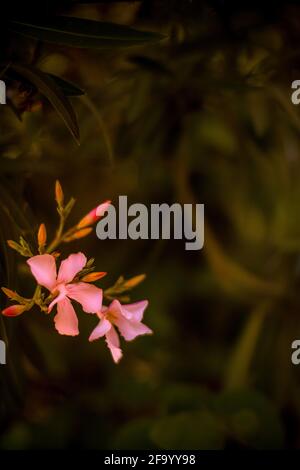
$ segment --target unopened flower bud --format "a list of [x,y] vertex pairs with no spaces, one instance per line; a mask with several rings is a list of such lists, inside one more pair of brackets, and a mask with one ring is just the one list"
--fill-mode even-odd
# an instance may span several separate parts
[[140,274],[142,275],[138,275],[126,281],[125,282],[123,286],[125,287],[123,288],[131,289],[135,287],[142,282],[143,282],[146,276],[145,274]]
[[16,292],[15,292],[10,289],[3,287],[1,288],[4,293],[8,298],[13,299],[11,300],[17,299],[18,296]]
[[67,242],[73,241],[84,237],[91,233],[92,229],[93,228],[86,228],[78,231],[68,237],[65,238],[64,241]]
[[47,233],[46,229],[45,224],[41,224],[38,231],[38,244],[39,248],[43,248],[45,246],[47,238]]
[[20,252],[21,247],[20,246],[18,243],[12,240],[7,240],[7,243],[9,247],[19,252]]
[[105,202],[101,204],[88,213],[86,216],[81,219],[77,226],[79,228],[83,228],[93,224],[99,220],[107,210],[109,206],[111,203],[111,201],[105,201]]
[[26,308],[24,305],[13,305],[9,307],[8,307],[3,310],[2,309],[2,314],[9,317],[15,317],[25,312]]
[[64,199],[64,195],[61,184],[60,183],[57,179],[55,185],[55,199],[59,207],[60,207],[63,205]]
[[100,279],[105,276],[106,276],[107,273],[105,272],[94,272],[86,275],[80,279],[84,282],[94,282]]

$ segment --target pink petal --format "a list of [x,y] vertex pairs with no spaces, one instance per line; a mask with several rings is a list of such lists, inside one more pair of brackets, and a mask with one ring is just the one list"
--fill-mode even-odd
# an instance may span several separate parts
[[110,330],[106,333],[106,342],[111,352],[113,359],[115,363],[118,363],[122,357],[122,352],[120,348],[120,343],[118,335],[114,327],[112,326]]
[[102,304],[102,300],[103,294],[102,289],[90,284],[82,282],[78,282],[80,283],[68,284],[66,287],[68,297],[80,303],[83,309],[87,313],[96,313],[101,310]]
[[56,283],[56,266],[55,259],[52,255],[46,254],[38,255],[31,258],[27,260],[27,264],[29,265],[30,269],[38,284],[46,288],[51,291],[55,287]]
[[66,288],[63,284],[59,285],[57,290],[58,290],[59,293],[49,305],[48,308],[48,313],[51,313],[52,310],[55,305],[62,300],[67,297],[67,293]]
[[125,340],[130,341],[136,338],[137,336],[147,334],[153,334],[152,330],[145,325],[143,323],[125,319],[127,318],[121,317],[120,317],[114,322],[117,327],[118,327],[121,334],[125,339]]
[[90,342],[98,339],[101,337],[102,337],[110,330],[112,326],[110,322],[106,319],[102,319],[98,324],[94,330],[92,332],[89,338],[89,340]]
[[58,332],[63,335],[75,336],[79,334],[78,324],[78,320],[74,309],[69,299],[65,298],[58,302],[57,307],[57,313],[54,318],[55,326]]
[[78,272],[80,272],[86,264],[87,260],[86,256],[82,253],[78,253],[71,255],[61,263],[59,270],[57,279],[58,283],[68,283],[72,281]]
[[145,301],[141,301],[134,303],[130,304],[122,305],[122,313],[125,318],[139,322],[143,319],[144,312],[148,305],[148,300],[143,300]]

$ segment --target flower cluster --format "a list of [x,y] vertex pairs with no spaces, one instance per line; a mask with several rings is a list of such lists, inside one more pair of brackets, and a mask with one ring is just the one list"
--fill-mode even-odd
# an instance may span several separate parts
[[[145,275],[140,275],[128,280],[121,276],[113,286],[104,290],[91,283],[99,280],[108,273],[94,271],[94,259],[87,260],[86,256],[81,252],[72,254],[61,262],[57,272],[57,259],[61,256],[56,250],[60,244],[69,242],[87,236],[92,230],[92,225],[100,219],[108,208],[110,201],[104,202],[82,218],[78,224],[65,231],[65,222],[76,200],[72,199],[65,205],[62,187],[57,180],[55,190],[55,197],[60,218],[59,226],[52,242],[47,246],[47,231],[44,224],[40,225],[37,235],[37,254],[33,253],[32,249],[24,238],[20,237],[19,243],[8,239],[8,245],[27,258],[27,263],[37,284],[34,294],[30,299],[22,297],[16,292],[4,287],[1,289],[9,299],[17,302],[1,311],[4,316],[15,317],[38,306],[42,312],[49,314],[56,308],[54,320],[56,330],[63,335],[75,336],[79,334],[78,319],[71,301],[78,302],[85,313],[96,315],[99,322],[90,335],[89,342],[104,337],[115,362],[119,362],[122,356],[118,331],[126,341],[130,341],[140,335],[151,334],[152,330],[142,323],[143,315],[148,304],[147,300],[129,304],[130,299],[127,293],[144,279]],[[108,301],[108,306],[103,306],[103,298]]]

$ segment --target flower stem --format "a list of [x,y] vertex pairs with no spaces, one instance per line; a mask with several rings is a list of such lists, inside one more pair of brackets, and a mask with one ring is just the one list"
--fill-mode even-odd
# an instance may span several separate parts
[[[47,248],[45,252],[45,253],[50,254],[58,247],[61,242],[63,238],[63,231],[64,227],[65,219],[63,215],[60,215],[60,219],[59,226],[54,239],[53,240]],[[35,290],[33,295],[30,309],[31,308],[36,304],[37,305],[41,308],[41,305],[39,301],[40,296],[41,292],[41,287],[38,285]]]
[[56,235],[54,239],[51,243],[46,250],[46,253],[51,254],[58,246],[61,243],[62,239],[63,231],[65,220],[63,216],[61,214],[60,219],[60,221],[58,229]]

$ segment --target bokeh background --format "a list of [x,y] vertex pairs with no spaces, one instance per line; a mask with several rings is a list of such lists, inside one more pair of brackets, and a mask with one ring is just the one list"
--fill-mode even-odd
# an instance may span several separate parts
[[[184,251],[184,241],[115,240],[99,242],[95,234],[66,247],[64,254],[81,250],[96,259],[97,270],[109,272],[99,285],[109,287],[122,274],[128,277],[145,272],[148,278],[132,293],[132,300],[150,299],[145,321],[156,333],[124,345],[124,358],[116,367],[104,342],[88,343],[87,338],[95,323],[91,317],[80,314],[81,335],[73,339],[58,335],[50,318],[34,310],[15,319],[1,319],[0,337],[8,342],[8,364],[0,367],[0,448],[5,449],[72,448],[123,449],[245,449],[299,448],[300,444],[300,368],[291,363],[291,343],[300,337],[300,182],[300,110],[291,103],[291,82],[300,78],[300,10],[296,3],[282,2],[257,6],[254,1],[238,6],[229,1],[151,0],[131,2],[51,2],[41,6],[44,12],[118,23],[166,35],[161,41],[126,47],[106,47],[102,49],[84,49],[28,39],[7,29],[15,8],[1,19],[1,63],[7,80],[10,103],[0,108],[0,190],[1,284],[30,294],[35,287],[22,259],[6,246],[5,239],[15,239],[21,234],[32,242],[39,224],[44,221],[50,234],[55,232],[57,217],[54,200],[54,183],[58,177],[67,195],[76,197],[77,203],[69,221],[74,223],[98,203],[110,198],[116,204],[120,195],[127,195],[130,203],[205,203],[205,247],[200,252]],[[15,63],[28,64],[78,85],[86,94],[69,98],[77,114],[80,131],[80,147],[47,99],[25,78],[5,66]],[[26,3],[27,15],[39,13]],[[2,307],[8,305],[2,295]]]

